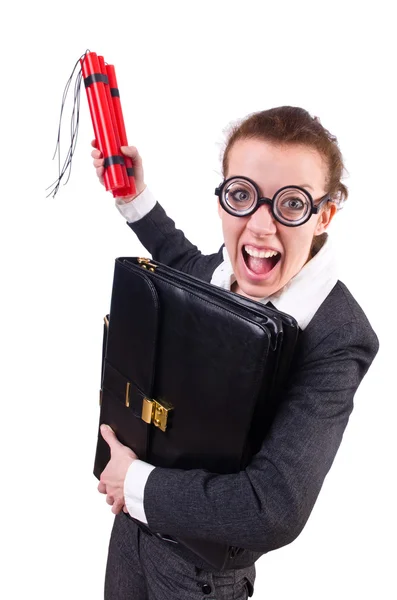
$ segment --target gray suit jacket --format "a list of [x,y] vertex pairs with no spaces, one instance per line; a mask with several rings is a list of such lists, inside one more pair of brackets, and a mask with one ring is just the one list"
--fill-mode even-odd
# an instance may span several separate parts
[[[149,475],[144,494],[144,507],[150,529],[173,536],[203,538],[244,548],[225,568],[238,568],[248,566],[257,560],[262,554],[290,543],[299,535],[308,519],[327,473],[333,462],[353,407],[353,397],[378,350],[378,340],[363,311],[343,283],[338,281],[305,330],[300,335],[292,366],[274,422],[259,451],[245,470],[235,474],[219,475],[200,470],[187,470],[156,468]],[[215,269],[222,261],[222,248],[215,254],[204,256],[185,238],[158,203],[143,219],[129,225],[155,259],[209,282]],[[172,549],[202,568],[209,568],[186,550],[177,546]]]

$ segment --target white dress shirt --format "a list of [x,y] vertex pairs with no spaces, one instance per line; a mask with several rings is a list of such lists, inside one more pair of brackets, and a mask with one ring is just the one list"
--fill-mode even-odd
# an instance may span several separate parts
[[[265,303],[271,302],[277,309],[294,317],[302,330],[306,328],[316,312],[337,282],[336,266],[329,237],[325,234],[325,241],[319,250],[289,282],[283,288],[273,295],[258,301]],[[144,509],[144,489],[150,473],[155,467],[141,460],[135,460],[128,469],[124,484],[125,503],[130,515],[148,525]],[[124,218],[131,223],[139,220],[154,208],[156,201],[148,188],[132,201],[127,203],[120,199],[116,199],[116,206]],[[229,290],[236,280],[226,248],[223,247],[223,262],[215,269],[210,283]]]

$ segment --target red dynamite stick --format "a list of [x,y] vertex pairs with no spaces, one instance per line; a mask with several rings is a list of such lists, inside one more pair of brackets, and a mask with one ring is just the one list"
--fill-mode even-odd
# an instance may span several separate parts
[[[106,70],[109,82],[110,91],[112,97],[114,110],[117,122],[118,131],[122,147],[123,146],[128,146],[126,131],[124,121],[116,75],[114,65],[106,65]],[[129,179],[129,189],[127,193],[121,194],[121,190],[117,190],[113,196],[131,195],[136,194],[136,189],[135,180],[133,174],[133,163],[131,158],[125,156],[125,163]]]
[[[117,121],[114,109],[109,83],[104,82],[104,87],[106,95],[110,113],[112,125],[114,133],[119,154],[123,156],[120,150],[121,143],[118,128]],[[129,181],[125,164],[125,156],[124,159],[124,163],[121,167],[123,172],[124,185],[123,188],[119,188],[113,192],[113,196],[118,195],[125,196],[129,194]],[[104,57],[98,55],[98,60],[100,68],[101,73],[107,77],[107,75]]]
[[106,189],[112,191],[125,186],[122,165],[124,165],[124,160],[120,153],[115,136],[109,107],[106,95],[104,80],[104,76],[101,72],[97,55],[94,53],[87,53],[81,61],[82,72],[84,80],[95,136],[100,150],[105,160],[105,164],[104,181]]

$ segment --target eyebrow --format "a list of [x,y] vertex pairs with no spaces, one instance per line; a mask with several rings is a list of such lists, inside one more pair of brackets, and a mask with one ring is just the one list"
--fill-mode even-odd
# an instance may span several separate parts
[[[313,192],[314,190],[314,189],[311,185],[307,184],[290,184],[293,185],[297,185],[298,187],[305,188],[310,188]],[[224,179],[227,179],[235,177],[239,178],[239,175],[232,175],[228,174],[228,176]],[[261,193],[263,193],[262,190]]]

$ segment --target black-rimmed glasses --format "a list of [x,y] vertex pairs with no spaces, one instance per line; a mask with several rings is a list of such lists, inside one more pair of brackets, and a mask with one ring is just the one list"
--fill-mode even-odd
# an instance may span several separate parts
[[242,217],[251,215],[263,204],[269,205],[275,219],[282,224],[291,227],[298,226],[308,221],[313,214],[318,214],[320,207],[331,198],[329,194],[324,196],[315,204],[311,194],[303,188],[294,185],[281,187],[272,198],[260,197],[260,191],[256,183],[247,177],[241,176],[227,179],[215,190],[215,194],[219,197],[221,205],[225,211],[234,216]]

